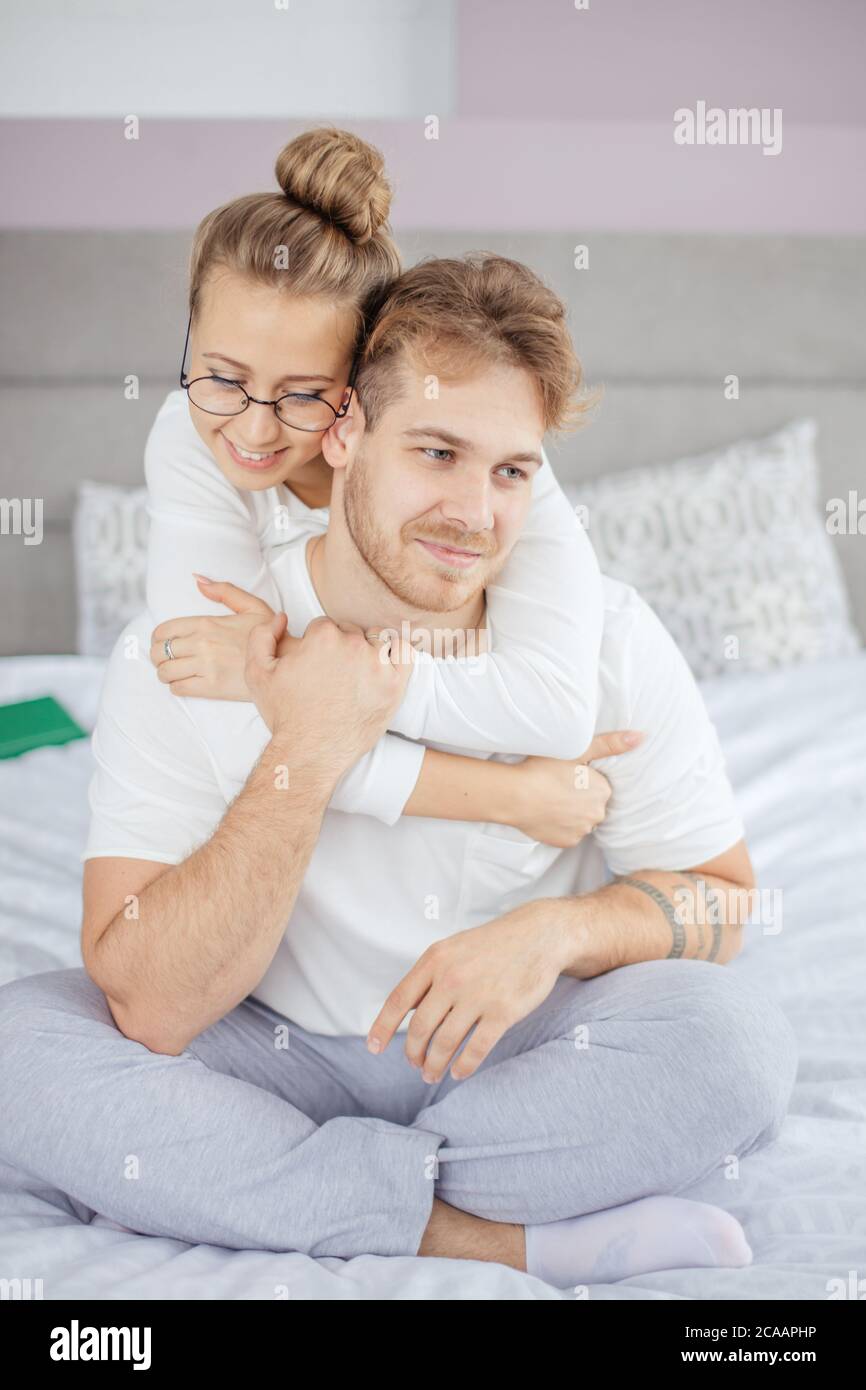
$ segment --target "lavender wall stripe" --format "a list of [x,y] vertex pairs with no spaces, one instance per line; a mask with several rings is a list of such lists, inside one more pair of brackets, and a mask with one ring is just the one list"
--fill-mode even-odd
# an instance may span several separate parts
[[[866,168],[866,126],[785,125],[784,149],[770,160],[756,146],[677,146],[673,141],[673,107],[667,123],[443,119],[438,140],[425,140],[422,121],[345,123],[382,149],[397,190],[393,223],[399,228],[533,230],[692,231],[855,235],[866,231],[866,181],[850,178],[848,170]],[[273,152],[309,122],[142,120],[140,140],[127,141],[119,120],[9,120],[0,122],[0,179],[6,193],[0,214],[2,228],[188,229],[196,224],[204,210],[252,188],[273,187]]]

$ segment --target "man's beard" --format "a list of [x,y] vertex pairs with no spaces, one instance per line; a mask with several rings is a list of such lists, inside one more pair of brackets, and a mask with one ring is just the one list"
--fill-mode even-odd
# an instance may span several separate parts
[[[362,558],[385,586],[399,599],[419,612],[450,612],[481,592],[501,565],[494,563],[498,548],[490,532],[470,533],[442,522],[412,520],[401,529],[398,546],[392,548],[385,533],[377,523],[369,483],[369,462],[365,454],[360,452],[344,480],[343,501],[347,529]],[[438,544],[478,552],[481,557],[470,577],[461,569],[422,572],[411,565],[411,549],[417,537]]]

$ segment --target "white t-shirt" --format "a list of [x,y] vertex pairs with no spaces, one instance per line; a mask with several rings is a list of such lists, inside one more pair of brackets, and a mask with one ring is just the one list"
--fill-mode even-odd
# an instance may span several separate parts
[[[597,764],[614,788],[604,823],[575,849],[560,851],[501,825],[402,817],[391,827],[371,816],[328,809],[288,926],[269,968],[252,994],[313,1033],[365,1036],[388,994],[430,944],[535,898],[590,891],[605,882],[605,863],[616,874],[644,868],[679,869],[701,864],[729,848],[744,836],[716,734],[686,662],[652,610],[631,587],[606,579],[597,730],[636,728],[647,734],[640,748]],[[85,857],[127,857],[179,864],[213,833],[228,804],[239,792],[253,765],[239,766],[231,737],[205,739],[189,715],[188,704],[159,681],[148,655],[153,616],[145,612],[126,626],[109,661],[93,746],[97,767],[90,786],[91,824]],[[322,611],[308,573],[305,542],[285,548],[273,570],[279,589],[292,596],[290,631],[299,636]],[[211,702],[216,712],[232,709],[228,702]]]
[[[342,779],[331,800],[334,809],[372,814],[390,825],[398,819],[418,779],[424,748],[407,740],[438,740],[463,750],[578,757],[588,745],[595,722],[595,696],[602,623],[601,578],[593,548],[546,459],[532,481],[532,502],[522,533],[497,579],[487,590],[487,620],[492,649],[471,663],[437,660],[423,652],[416,661],[403,700],[389,727],[403,739],[387,735]],[[270,569],[282,546],[327,529],[328,510],[309,508],[283,484],[259,491],[239,490],[222,473],[192,423],[185,391],[168,394],[151,428],[145,452],[150,532],[148,543],[147,605],[156,622],[197,614],[221,614],[228,611],[203,597],[191,572],[232,582],[279,607],[280,598]],[[250,764],[268,741],[268,731],[251,702],[234,702],[228,713],[208,699],[188,699],[190,717],[206,740],[225,741],[229,725],[240,764]],[[281,600],[291,620],[294,595],[284,590]]]

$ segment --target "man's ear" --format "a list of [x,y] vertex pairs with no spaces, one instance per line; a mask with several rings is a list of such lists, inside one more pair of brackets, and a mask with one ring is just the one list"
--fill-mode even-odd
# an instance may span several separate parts
[[366,427],[363,411],[357,394],[353,391],[350,405],[346,415],[338,419],[322,437],[322,454],[329,465],[335,469],[344,469],[352,460],[359,446]]

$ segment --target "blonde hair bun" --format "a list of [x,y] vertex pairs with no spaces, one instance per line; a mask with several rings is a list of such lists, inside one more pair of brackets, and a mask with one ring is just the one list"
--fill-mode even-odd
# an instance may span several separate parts
[[286,197],[298,205],[309,209],[336,226],[356,245],[362,245],[371,240],[388,219],[393,191],[385,176],[383,158],[378,150],[350,132],[333,127],[319,127],[299,135],[282,149],[276,161],[276,177]]

